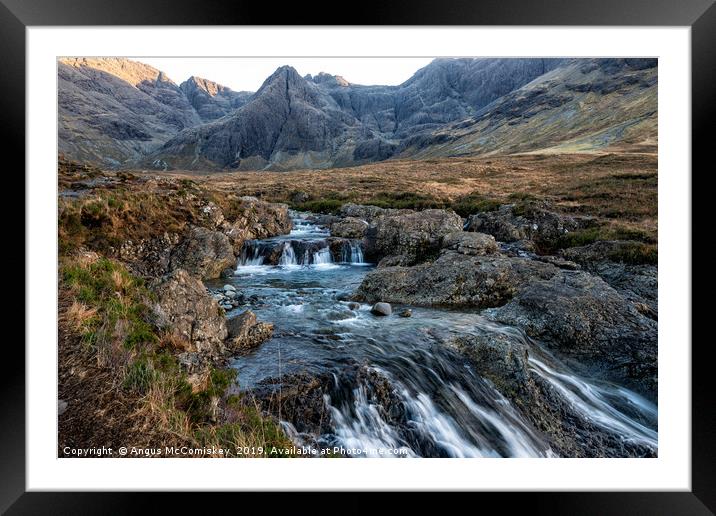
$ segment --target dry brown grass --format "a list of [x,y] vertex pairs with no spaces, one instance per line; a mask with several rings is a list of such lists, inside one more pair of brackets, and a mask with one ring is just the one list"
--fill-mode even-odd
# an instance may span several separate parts
[[466,196],[477,196],[499,202],[514,202],[515,198],[529,196],[553,202],[560,210],[600,217],[607,223],[616,223],[656,234],[657,227],[657,197],[658,163],[656,154],[641,153],[607,154],[533,154],[497,157],[388,161],[355,167],[324,170],[302,170],[286,172],[234,172],[207,174],[177,171],[165,173],[172,177],[192,180],[199,188],[219,192],[256,196],[270,201],[291,203],[297,192],[304,192],[313,200],[336,200],[336,204],[347,202],[368,203],[407,194],[411,194],[449,206]]

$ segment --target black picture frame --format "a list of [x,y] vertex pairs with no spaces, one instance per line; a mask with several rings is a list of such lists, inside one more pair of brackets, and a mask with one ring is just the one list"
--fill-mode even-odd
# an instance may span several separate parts
[[[331,19],[315,13],[337,13],[341,11],[319,2],[276,4],[222,0],[114,0],[0,0],[0,94],[3,156],[18,157],[17,170],[24,170],[24,156],[25,122],[25,30],[27,26],[78,25],[285,25],[524,25],[691,26],[692,116],[692,171],[683,171],[685,181],[691,176],[692,193],[697,170],[706,174],[711,142],[708,131],[713,119],[716,100],[716,7],[713,0],[543,0],[536,2],[513,0],[470,1],[464,0],[377,2],[362,2],[351,14]],[[711,384],[711,363],[708,357],[711,339],[692,339],[692,492],[547,493],[481,493],[492,502],[525,505],[532,513],[569,514],[713,514],[716,509],[716,431]],[[170,505],[179,504],[187,509],[194,503],[207,504],[206,497],[193,497],[176,493],[137,497],[126,493],[25,493],[25,355],[21,347],[6,338],[3,362],[10,364],[0,377],[2,383],[0,412],[4,422],[0,428],[0,510],[9,514],[59,514],[132,513],[148,504],[168,513]],[[353,492],[341,499],[342,512],[363,512],[372,509]],[[423,503],[420,493],[401,499],[404,511]],[[258,495],[242,494],[247,506],[262,502]],[[294,494],[291,504],[294,508],[313,503]],[[703,270],[692,246],[692,272]],[[700,281],[692,287],[692,294],[708,289],[710,285]],[[697,198],[692,199],[692,221],[705,220],[697,215]],[[16,176],[17,191],[24,191],[24,182]],[[694,311],[700,306],[693,302]]]

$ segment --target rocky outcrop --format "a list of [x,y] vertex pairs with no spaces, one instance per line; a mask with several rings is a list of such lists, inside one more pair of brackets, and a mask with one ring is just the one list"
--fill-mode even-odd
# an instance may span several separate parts
[[369,225],[365,220],[355,217],[345,217],[331,224],[329,228],[332,236],[353,239],[362,239],[365,235],[368,229]]
[[508,302],[529,278],[549,278],[557,273],[557,269],[550,265],[521,258],[513,258],[500,255],[494,256],[475,256],[460,254],[454,251],[449,251],[444,253],[435,261],[410,267],[400,266],[380,267],[369,273],[356,291],[355,299],[371,303],[381,301],[422,306],[442,306],[486,308],[500,306]]
[[228,334],[224,315],[217,302],[207,292],[202,282],[182,269],[178,269],[157,281],[151,286],[157,297],[154,307],[158,326],[166,328],[188,344],[187,352],[196,357],[216,358],[225,352],[224,341]]
[[445,235],[442,240],[442,248],[445,250],[452,250],[462,254],[479,256],[497,253],[499,249],[494,237],[481,233],[459,231]]
[[644,316],[627,300],[600,278],[584,272],[561,271],[548,278],[531,277],[527,283],[521,287],[512,300],[504,306],[485,312],[487,316],[497,321],[524,329],[526,333],[557,350],[564,356],[571,357],[581,365],[598,371],[602,377],[609,378],[631,387],[652,399],[656,398],[657,376],[657,325],[655,321]]
[[462,219],[456,213],[447,210],[429,209],[418,212],[394,213],[385,213],[373,219],[365,237],[366,248],[365,253],[369,259],[377,260],[387,257],[399,257],[396,261],[402,265],[409,265],[423,261],[436,255],[440,249],[443,237],[447,234],[462,230]]
[[193,76],[179,85],[179,87],[186,97],[189,102],[196,111],[203,122],[209,122],[222,117],[232,112],[247,103],[253,94],[252,92],[236,92],[227,87],[203,78]]
[[193,227],[185,238],[172,252],[170,263],[170,269],[184,269],[190,273],[198,276],[203,279],[218,278],[225,269],[237,265],[230,239],[225,234],[202,227]]
[[247,351],[255,348],[262,343],[270,339],[273,334],[273,324],[258,321],[255,314],[251,310],[247,310],[241,314],[227,320],[228,338],[228,345],[232,351]]
[[253,197],[241,197],[232,207],[229,220],[224,221],[221,225],[221,229],[229,239],[236,255],[238,255],[245,240],[262,239],[289,233],[293,227],[287,204],[265,202]]
[[560,214],[554,211],[549,203],[541,202],[530,202],[520,205],[503,205],[494,211],[482,212],[469,216],[465,230],[485,233],[494,236],[496,240],[503,242],[514,242],[524,240],[530,240],[536,245],[537,249],[548,252],[556,249],[561,239],[570,232],[586,228],[595,223],[591,217],[578,217]]
[[628,241],[603,241],[584,246],[562,250],[560,254],[566,259],[577,263],[585,270],[600,277],[627,299],[631,301],[640,312],[653,319],[658,319],[658,270],[656,265],[624,263],[620,258],[639,248],[644,244]]
[[452,338],[443,343],[454,348],[469,360],[471,366],[479,376],[489,381],[546,438],[553,452],[560,456],[573,457],[654,457],[654,450],[648,446],[624,439],[622,435],[607,431],[585,417],[560,394],[555,387],[538,374],[529,365],[530,346],[517,331],[505,329],[501,332],[489,331],[477,326],[471,334]]

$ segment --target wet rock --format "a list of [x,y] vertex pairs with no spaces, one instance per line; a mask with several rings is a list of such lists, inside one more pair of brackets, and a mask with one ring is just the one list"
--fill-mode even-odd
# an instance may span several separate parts
[[421,262],[437,254],[440,249],[443,237],[450,233],[462,230],[462,219],[455,212],[444,210],[431,209],[418,212],[407,212],[382,214],[373,220],[366,234],[366,256],[377,260],[387,256],[403,256],[404,263],[409,264]]
[[521,285],[531,277],[550,277],[556,273],[557,269],[551,265],[520,258],[513,258],[500,255],[478,256],[463,255],[453,251],[444,252],[436,261],[409,267],[397,266],[379,267],[365,276],[354,297],[357,301],[372,302],[382,301],[419,306],[470,306],[480,308],[499,306],[509,301]]
[[223,270],[236,264],[233,248],[228,237],[222,233],[201,227],[194,227],[189,232],[186,238],[172,251],[170,269],[182,269],[203,279],[209,279],[218,278]]
[[405,310],[401,310],[398,314],[399,316],[404,318],[408,318],[412,316],[412,310],[408,309],[403,309]]
[[442,245],[443,249],[453,250],[461,254],[474,255],[484,255],[498,253],[498,247],[494,237],[486,234],[474,232],[457,231],[446,235],[442,238]]
[[349,302],[347,305],[347,307],[351,310],[356,310],[360,308],[360,304],[356,302]]
[[224,316],[221,312],[218,302],[207,292],[202,282],[182,269],[177,269],[151,286],[157,297],[157,301],[153,307],[159,327],[165,327],[190,343],[190,351],[213,357],[221,355],[225,350],[223,342],[228,333]]
[[366,221],[355,217],[346,217],[335,222],[330,225],[330,231],[332,236],[354,239],[360,239],[364,237],[368,229],[369,225]]
[[232,350],[248,350],[256,347],[272,337],[273,333],[273,324],[258,321],[255,314],[252,311],[248,310],[238,316],[227,320],[227,326],[229,339],[228,342]]
[[229,284],[226,284],[221,288],[226,292],[232,291],[236,291],[236,289],[233,285]]
[[371,313],[375,315],[382,316],[387,316],[392,314],[392,308],[390,304],[385,302],[376,302],[371,309]]
[[495,237],[498,241],[507,242],[513,242],[521,240],[532,240],[539,250],[548,252],[553,250],[557,247],[559,242],[567,233],[592,226],[595,222],[593,218],[565,215],[555,212],[549,203],[542,201],[533,201],[518,205],[507,204],[494,211],[478,213],[470,216],[464,230],[486,233]]
[[550,278],[534,279],[522,287],[511,302],[502,307],[485,312],[487,316],[495,320],[524,329],[528,335],[536,338],[599,375],[630,387],[653,400],[656,396],[657,380],[657,325],[655,321],[644,316],[626,299],[600,278],[584,272],[561,271]]

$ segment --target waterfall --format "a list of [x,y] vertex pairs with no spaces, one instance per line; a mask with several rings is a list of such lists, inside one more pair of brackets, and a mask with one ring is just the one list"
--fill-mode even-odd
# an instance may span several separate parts
[[279,265],[285,266],[298,265],[295,252],[291,243],[292,242],[285,242],[283,245],[283,250],[279,261]]
[[320,249],[313,254],[312,259],[312,263],[315,265],[322,265],[329,264],[333,263],[333,262],[329,247],[326,246]]
[[264,256],[261,255],[260,248],[257,241],[253,240],[245,243],[238,261],[238,266],[258,266],[263,264],[264,260]]
[[352,240],[344,243],[342,248],[342,252],[341,261],[345,263],[356,264],[364,264],[364,258],[361,243],[358,241]]

